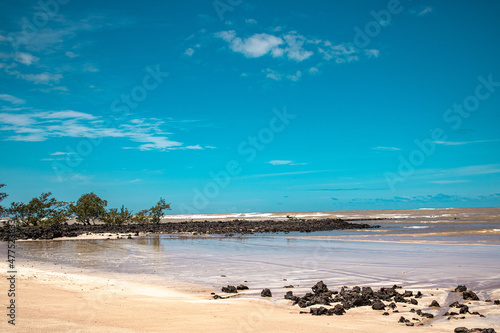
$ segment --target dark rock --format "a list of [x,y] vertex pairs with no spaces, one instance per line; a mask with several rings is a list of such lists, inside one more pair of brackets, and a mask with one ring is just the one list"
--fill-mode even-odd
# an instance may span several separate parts
[[292,291],[288,291],[284,296],[285,299],[288,299],[294,301],[298,299],[299,298],[298,296],[294,296]]
[[494,304],[496,305],[500,305],[500,300],[494,300]]
[[463,299],[466,300],[470,300],[479,301],[479,298],[474,292],[470,291],[466,291],[464,292],[463,293]]
[[467,287],[464,285],[460,285],[455,288],[455,292],[463,292],[467,291]]
[[408,326],[414,326],[414,323],[408,321],[408,322],[405,323],[407,327]]
[[392,302],[387,306],[390,307],[392,309],[394,309],[398,306],[393,302]]
[[270,289],[266,288],[264,289],[263,289],[261,293],[261,297],[272,297],[272,293],[271,293]]
[[405,291],[403,295],[403,297],[411,297],[413,296],[413,292],[411,291]]
[[241,284],[235,288],[238,290],[248,290],[249,288],[248,286]]
[[418,301],[416,299],[412,299],[410,300],[411,304],[416,305],[418,305]]
[[423,295],[422,294],[419,290],[415,296],[415,298],[422,298]]
[[375,310],[385,310],[385,304],[383,302],[379,301],[375,301],[372,306],[372,309]]
[[321,294],[329,291],[328,290],[327,286],[322,282],[324,281],[319,281],[319,282],[315,284],[312,288],[312,291],[316,294]]
[[385,316],[389,316],[389,313],[388,312],[384,312],[383,315]]
[[429,306],[430,307],[435,307],[440,308],[440,307],[439,303],[435,300],[433,300]]
[[229,286],[225,287],[222,287],[221,290],[222,292],[229,293],[237,293],[237,288],[234,286],[227,285]]
[[459,327],[454,330],[455,333],[496,333],[494,329],[492,328],[476,328],[468,329],[465,327]]
[[469,309],[467,305],[462,304],[460,307],[459,313],[461,314],[465,314],[465,313],[469,312]]
[[363,287],[361,291],[362,297],[366,298],[371,297],[372,297],[374,293],[371,287]]
[[449,305],[449,307],[458,307],[456,308],[460,307],[461,304],[457,301],[454,302]]
[[287,285],[289,286],[285,286],[282,288],[294,288],[294,286],[292,285]]
[[320,307],[318,308],[312,308],[310,309],[310,313],[317,316],[324,315],[328,314],[328,310],[324,307]]
[[422,313],[421,316],[427,318],[434,318],[434,315],[429,313]]
[[343,315],[345,312],[345,310],[343,306],[339,304],[338,304],[332,309],[330,309],[330,311],[332,314],[339,315]]
[[401,316],[398,322],[401,323],[405,323],[406,319],[402,316]]

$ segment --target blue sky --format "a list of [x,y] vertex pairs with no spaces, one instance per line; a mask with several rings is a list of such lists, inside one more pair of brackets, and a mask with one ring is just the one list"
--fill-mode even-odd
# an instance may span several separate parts
[[162,196],[172,203],[173,213],[283,211],[500,206],[500,61],[500,4],[493,2],[440,1],[265,1],[109,1],[43,0],[39,3],[31,1],[3,2],[0,6],[0,97],[1,183],[7,183],[8,201],[26,201],[48,190],[61,200],[72,201],[92,190],[116,208],[123,204],[136,211],[150,206]]

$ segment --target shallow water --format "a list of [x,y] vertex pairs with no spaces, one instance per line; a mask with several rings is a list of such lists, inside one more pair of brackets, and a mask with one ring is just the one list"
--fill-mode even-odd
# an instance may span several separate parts
[[[282,287],[290,284],[295,286],[294,291],[307,290],[320,279],[334,288],[346,285],[390,286],[401,283],[404,287],[454,287],[459,284],[466,284],[487,299],[489,291],[500,287],[500,267],[498,259],[500,255],[500,234],[499,212],[499,208],[484,210],[453,210],[423,211],[371,212],[353,212],[347,217],[356,218],[384,217],[392,220],[369,221],[382,226],[378,229],[301,233],[257,234],[239,237],[152,235],[131,239],[18,242],[17,257],[24,262],[34,262],[55,267],[62,266],[69,271],[83,270],[87,273],[93,273],[106,276],[123,275],[134,276],[147,276],[150,281],[156,283],[177,280],[210,286],[219,289],[222,285],[243,283],[255,290],[270,288],[285,291]],[[2,250],[7,244],[1,243]]]

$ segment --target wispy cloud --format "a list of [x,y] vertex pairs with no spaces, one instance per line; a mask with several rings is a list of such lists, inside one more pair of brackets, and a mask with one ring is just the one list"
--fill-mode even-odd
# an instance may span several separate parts
[[378,146],[371,149],[377,150],[386,151],[398,151],[402,149],[395,147]]
[[[0,113],[0,132],[9,133],[3,140],[29,142],[44,141],[50,138],[72,137],[77,138],[122,138],[141,144],[133,148],[145,151],[150,150],[166,150],[170,148],[194,150],[205,149],[199,145],[192,145],[184,146],[181,142],[170,140],[165,132],[160,129],[164,122],[157,119],[132,119],[128,121],[105,126],[103,119],[92,114],[69,110],[62,111],[42,111],[27,113]],[[62,152],[54,152],[52,156],[62,155]]]
[[445,175],[457,177],[464,176],[480,175],[489,174],[500,173],[500,164],[490,164],[486,165],[479,165],[463,167],[455,168],[442,171]]
[[423,16],[429,14],[433,12],[433,8],[430,6],[426,6],[426,7],[419,11],[416,15],[419,16]]
[[73,152],[56,152],[49,154],[52,156],[58,156],[65,155],[63,156],[74,154]]
[[320,171],[301,171],[291,172],[279,173],[259,174],[249,175],[245,176],[235,177],[235,179],[247,179],[260,178],[275,177],[293,175],[302,174],[306,174],[322,172],[327,172],[323,170]]
[[471,182],[468,180],[437,180],[435,181],[428,181],[429,183],[440,184],[451,184],[460,183],[464,183]]
[[297,163],[291,160],[272,160],[268,162],[266,162],[272,165],[305,165],[308,163]]
[[16,105],[25,104],[25,100],[21,99],[11,95],[5,94],[0,94],[0,100],[2,100]]
[[31,54],[22,52],[17,52],[15,55],[14,60],[28,66],[39,61],[39,58]]
[[454,141],[434,141],[434,143],[442,145],[455,146],[471,144],[477,143],[496,142],[500,141],[500,140],[476,140],[474,141],[464,141],[460,142]]
[[434,11],[434,8],[431,6],[421,6],[420,8],[416,9],[412,9],[408,12],[411,14],[418,16],[424,16],[430,14]]

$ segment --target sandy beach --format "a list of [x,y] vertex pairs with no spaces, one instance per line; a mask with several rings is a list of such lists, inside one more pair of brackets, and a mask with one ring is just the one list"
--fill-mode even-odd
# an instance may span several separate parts
[[[387,316],[383,316],[381,311],[375,311],[368,307],[350,309],[344,316],[314,316],[299,313],[301,309],[284,304],[274,304],[264,299],[238,299],[212,300],[208,290],[177,291],[170,288],[93,276],[49,272],[34,268],[20,267],[18,278],[18,313],[15,328],[7,324],[4,319],[1,324],[2,331],[30,332],[230,332],[303,332],[307,331],[324,332],[421,332],[453,332],[455,327],[493,327],[499,329],[497,322],[466,314],[466,319],[454,320],[423,321],[425,326],[417,326],[409,327],[397,322],[400,316],[410,318],[419,316],[409,312],[410,306],[405,307],[399,306],[399,313],[391,313]],[[494,306],[481,302],[474,302],[472,310],[478,311],[488,318],[500,316],[500,306]],[[421,304],[430,304],[434,299],[441,303],[445,302],[447,290],[426,289]],[[2,274],[0,289],[7,290],[6,275]],[[417,309],[426,309],[426,306],[411,306]],[[494,295],[500,298],[500,290],[496,290]]]

